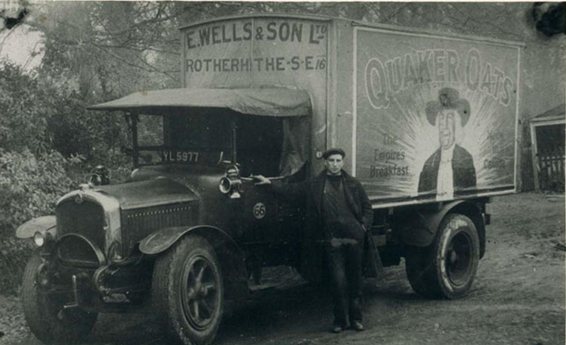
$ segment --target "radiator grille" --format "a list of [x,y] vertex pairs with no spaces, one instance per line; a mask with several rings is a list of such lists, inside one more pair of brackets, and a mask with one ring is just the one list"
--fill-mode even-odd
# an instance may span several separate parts
[[89,244],[79,237],[72,236],[62,239],[58,245],[57,252],[58,257],[67,265],[78,267],[96,267],[100,264],[98,258],[93,248]]
[[77,203],[73,200],[69,200],[58,205],[56,212],[57,220],[57,225],[58,237],[70,233],[80,234],[88,239],[98,246],[102,251],[105,248],[104,243],[105,239],[104,226],[104,209],[99,205],[86,200],[81,203]]
[[123,248],[130,252],[135,244],[150,234],[159,229],[167,227],[180,226],[187,226],[193,224],[197,214],[197,207],[195,204],[183,203],[181,204],[171,205],[123,211],[122,216],[122,238]]

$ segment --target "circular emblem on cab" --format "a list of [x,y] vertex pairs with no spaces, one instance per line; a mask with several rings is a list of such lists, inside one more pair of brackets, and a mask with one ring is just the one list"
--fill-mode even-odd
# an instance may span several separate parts
[[264,204],[260,202],[259,202],[255,204],[253,208],[253,214],[256,219],[261,219],[265,217],[266,213],[266,208]]

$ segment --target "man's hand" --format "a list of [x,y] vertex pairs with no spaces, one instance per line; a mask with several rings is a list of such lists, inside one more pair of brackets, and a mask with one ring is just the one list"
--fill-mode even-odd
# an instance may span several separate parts
[[271,181],[267,178],[262,175],[253,175],[249,176],[252,177],[256,182],[253,184],[256,185],[270,185],[271,183]]

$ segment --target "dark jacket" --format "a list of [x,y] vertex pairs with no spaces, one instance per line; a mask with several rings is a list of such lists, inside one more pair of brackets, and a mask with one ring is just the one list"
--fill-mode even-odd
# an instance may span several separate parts
[[[476,174],[471,154],[463,148],[455,144],[452,160],[453,178],[454,194],[456,195],[459,190],[476,187]],[[441,149],[438,149],[435,153],[428,158],[424,165],[420,175],[418,191],[419,193],[428,192],[436,192],[437,188],[437,181],[441,156]]]
[[[304,229],[301,252],[301,274],[316,280],[320,280],[321,269],[323,261],[322,249],[325,242],[329,240],[327,233],[324,228],[323,213],[323,198],[326,179],[326,170],[314,178],[302,182],[286,184],[274,181],[272,185],[274,192],[289,198],[305,198],[306,202]],[[368,197],[360,182],[356,179],[348,174],[344,171],[342,171],[343,182],[345,197],[349,208],[359,222],[359,224],[369,230],[373,221],[373,211]]]

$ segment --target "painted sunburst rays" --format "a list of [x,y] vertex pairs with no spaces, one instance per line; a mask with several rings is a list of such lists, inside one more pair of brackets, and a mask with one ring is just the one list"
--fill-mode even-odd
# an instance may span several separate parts
[[[360,135],[358,145],[367,140],[370,133],[380,133],[370,139],[374,141],[373,152],[367,150],[360,152],[360,158],[364,158],[362,168],[373,177],[371,184],[376,189],[383,188],[389,193],[416,196],[420,173],[425,161],[429,157],[440,147],[438,128],[427,121],[425,110],[428,103],[438,99],[438,91],[447,85],[436,83],[415,87],[410,94],[401,94],[390,97],[390,104],[387,112],[397,116],[391,116],[385,126],[383,121],[363,121],[363,128],[358,128]],[[500,103],[482,91],[472,91],[453,85],[449,85],[459,90],[461,98],[468,100],[472,114],[465,126],[457,126],[456,143],[465,149],[472,155],[477,176],[478,188],[513,183],[513,140],[508,140],[508,136],[514,136],[514,127],[509,117],[499,116]],[[359,115],[368,117],[380,115],[376,112]]]

